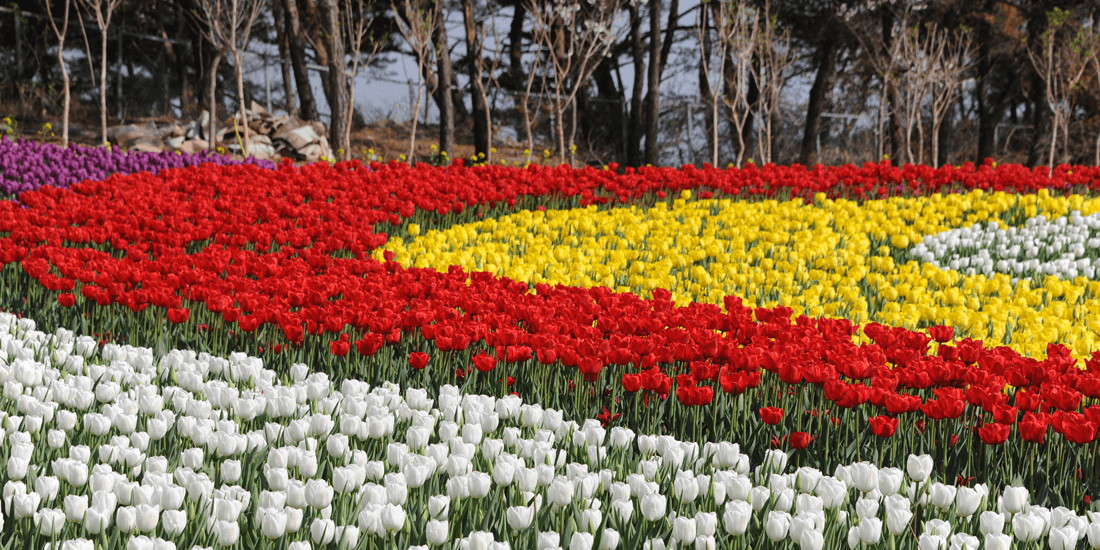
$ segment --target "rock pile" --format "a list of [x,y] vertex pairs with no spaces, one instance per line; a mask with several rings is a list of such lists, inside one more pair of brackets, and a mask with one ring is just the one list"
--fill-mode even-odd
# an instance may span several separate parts
[[[291,116],[274,116],[253,101],[250,109],[245,111],[248,126],[251,131],[248,155],[260,159],[276,159],[280,157],[288,157],[298,161],[313,162],[334,156],[326,136],[327,130],[319,121],[307,122]],[[204,110],[198,118],[185,126],[176,123],[159,127],[153,122],[112,127],[108,129],[108,140],[126,149],[150,152],[158,152],[166,150],[178,150],[188,154],[194,154],[209,149],[209,130],[210,114]],[[234,154],[241,154],[243,138],[241,118],[239,113],[231,119],[217,123],[214,134],[215,144]]]

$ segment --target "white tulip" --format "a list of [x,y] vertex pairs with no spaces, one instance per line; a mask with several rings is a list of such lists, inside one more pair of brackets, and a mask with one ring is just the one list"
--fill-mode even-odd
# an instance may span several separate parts
[[934,463],[931,455],[908,455],[906,470],[911,480],[918,482],[926,481],[933,469]]
[[449,534],[449,526],[446,520],[441,521],[434,519],[430,519],[426,526],[426,539],[429,544],[435,546],[439,546],[445,544],[450,541]]
[[881,538],[882,530],[882,520],[876,517],[864,517],[860,519],[859,528],[859,539],[865,544],[873,545],[878,543]]
[[1012,514],[1018,514],[1027,511],[1029,494],[1028,489],[1021,487],[1008,486],[1004,488],[1002,495],[1002,501],[1005,511]]
[[594,542],[594,537],[591,533],[583,532],[573,532],[570,542],[569,550],[592,550]]
[[1014,536],[1022,542],[1032,542],[1038,540],[1042,535],[1045,523],[1041,517],[1029,514],[1019,514],[1014,517],[1012,523]]
[[537,550],[552,550],[560,547],[560,535],[555,532],[540,532],[537,536]]
[[665,517],[667,503],[665,495],[655,494],[643,496],[640,502],[640,509],[643,516],[649,521],[657,521]]
[[530,525],[534,517],[534,512],[533,508],[526,506],[512,506],[507,509],[506,514],[508,524],[513,529],[520,531],[527,529]]
[[747,502],[738,500],[727,502],[723,518],[723,525],[727,533],[733,536],[738,536],[742,535],[746,532],[748,524],[752,516],[752,508]]
[[862,492],[867,493],[877,489],[879,484],[878,475],[878,468],[869,462],[857,462],[849,466],[849,472],[852,478],[853,485]]
[[787,513],[773,510],[769,512],[767,518],[765,526],[765,531],[768,538],[773,542],[777,542],[787,537],[792,517]]

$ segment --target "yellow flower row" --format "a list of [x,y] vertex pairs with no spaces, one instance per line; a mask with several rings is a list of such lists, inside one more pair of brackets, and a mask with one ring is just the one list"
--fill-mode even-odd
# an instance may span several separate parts
[[693,301],[721,304],[725,295],[741,296],[749,304],[792,307],[796,315],[841,317],[913,328],[942,324],[954,326],[958,335],[979,338],[993,345],[1008,345],[1029,356],[1043,356],[1047,342],[1066,343],[1080,359],[1098,348],[1100,325],[1100,283],[1080,277],[1068,282],[1049,276],[1039,285],[1025,279],[1014,284],[1006,274],[968,276],[915,261],[905,261],[907,248],[926,236],[959,227],[1016,216],[1020,220],[1042,214],[1052,219],[1078,209],[1084,216],[1100,210],[1100,200],[1077,196],[1053,198],[1047,192],[1024,196],[976,191],[971,194],[890,199],[863,203],[817,197],[816,203],[764,201],[742,202],[728,199],[690,200],[690,193],[648,209],[633,207],[600,211],[593,208],[559,211],[529,211],[427,233],[407,243],[395,238],[382,250],[394,251],[396,260],[407,266],[445,268],[455,265],[531,283],[601,286],[647,296],[656,287],[669,289],[678,303]]

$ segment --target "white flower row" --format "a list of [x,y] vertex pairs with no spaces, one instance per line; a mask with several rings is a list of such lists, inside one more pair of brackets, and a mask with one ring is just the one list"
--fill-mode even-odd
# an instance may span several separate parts
[[[935,481],[931,456],[910,456],[905,471],[861,462],[836,468],[831,477],[806,466],[787,473],[788,454],[772,449],[755,469],[735,442],[682,442],[669,435],[636,435],[629,429],[563,419],[563,412],[525,403],[517,396],[462,395],[457,388],[443,385],[434,401],[425,390],[386,384],[376,387],[348,378],[337,383],[298,364],[284,380],[257,359],[238,354],[225,359],[176,350],[157,360],[148,349],[108,345],[99,350],[95,342],[62,329],[52,334],[38,332],[33,321],[0,314],[0,422],[8,444],[0,472],[4,515],[23,532],[58,540],[62,549],[85,550],[91,538],[114,537],[129,550],[174,550],[177,540],[207,548],[263,539],[282,541],[292,549],[364,547],[373,536],[385,547],[452,544],[463,550],[502,549],[526,543],[542,550],[641,547],[653,550],[687,545],[703,550],[726,545],[740,536],[794,541],[804,550],[821,550],[825,541],[846,538],[853,549],[910,531],[916,508],[925,508],[919,548],[978,548],[978,538],[963,531],[977,514],[987,548],[1008,548],[1012,536],[1021,541],[1048,540],[1051,548],[1070,548],[1083,538],[1100,548],[1100,525],[1063,508],[1029,507],[1027,489],[1007,487],[989,511],[990,489],[949,486]],[[473,529],[491,518],[510,528],[497,533]]]
[[1082,275],[1092,280],[1097,275],[1100,240],[1100,213],[1082,216],[1079,211],[1073,211],[1070,215],[1049,221],[1042,215],[1028,219],[1023,226],[1002,228],[996,220],[984,226],[980,223],[927,236],[909,251],[912,255],[939,268],[957,270],[970,275],[980,273],[988,276],[996,272],[1010,275],[1014,279],[1054,275],[1063,279],[1072,279]]

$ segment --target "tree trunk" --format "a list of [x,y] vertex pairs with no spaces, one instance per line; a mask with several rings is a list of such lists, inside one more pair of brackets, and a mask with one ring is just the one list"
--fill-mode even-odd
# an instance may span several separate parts
[[699,79],[701,91],[701,99],[704,104],[709,106],[704,125],[711,165],[716,167],[719,163],[718,156],[718,145],[716,129],[717,125],[717,107],[715,102],[718,101],[711,87],[708,72],[714,69],[710,62],[711,42],[709,33],[710,25],[708,20],[709,10],[703,9],[700,14],[703,33],[700,46],[702,55],[708,55],[706,64],[701,55],[698,67]]
[[216,152],[217,112],[216,94],[217,74],[217,69],[222,59],[223,53],[218,51],[210,64],[209,71],[209,117],[207,134],[208,142],[208,151],[212,153]]
[[345,115],[349,106],[344,46],[339,19],[339,7],[336,0],[322,0],[320,4],[323,28],[327,40],[328,58],[328,74],[329,104],[331,113],[330,132],[330,141],[335,153],[345,160],[350,152],[350,145],[346,131],[347,119]]
[[522,52],[523,26],[526,15],[526,10],[523,2],[516,2],[508,36],[509,42],[508,49],[509,65],[507,70],[511,84],[510,88],[516,91],[522,91],[524,87],[525,77],[522,65]]
[[234,60],[234,68],[236,79],[236,88],[238,100],[238,112],[239,124],[235,124],[235,132],[239,134],[242,138],[242,157],[249,157],[250,139],[250,134],[246,112],[247,106],[246,107],[247,97],[244,95],[242,61],[241,53],[236,46],[236,41],[234,36],[234,42],[232,51]]
[[[100,115],[102,143],[105,147],[108,144],[107,129],[106,81],[107,63],[107,46],[108,42],[106,25],[100,28],[102,37],[101,44],[101,60],[100,83]],[[122,78],[120,73],[117,78]]]
[[290,65],[286,61],[290,56],[289,38],[285,23],[285,17],[283,13],[283,0],[273,0],[273,16],[279,53],[280,67],[285,96],[285,108],[289,116],[296,117],[298,113],[295,98]]
[[[990,25],[983,17],[979,17],[977,24],[978,62],[978,73],[974,92],[977,106],[979,122],[979,128],[977,160],[994,157],[996,144],[993,141],[996,122],[988,104],[988,85],[992,65],[990,57]],[[987,0],[985,12],[990,12],[991,2]]]
[[644,164],[659,165],[659,108],[660,92],[661,58],[660,16],[661,4],[660,0],[649,0],[650,33],[648,79],[648,87],[645,99],[645,129]]
[[463,19],[466,38],[467,55],[469,59],[467,64],[470,81],[473,85],[472,99],[473,113],[474,154],[491,163],[491,139],[490,135],[491,125],[490,115],[482,73],[482,65],[480,55],[482,48],[477,31],[477,23],[474,12],[474,0],[463,0]]
[[799,163],[805,166],[813,166],[821,161],[817,158],[816,143],[820,129],[821,116],[828,90],[831,86],[832,74],[835,69],[835,61],[836,39],[834,33],[826,33],[825,40],[821,45],[817,53],[817,72],[809,93],[806,119],[800,151]]
[[[622,140],[623,114],[620,108],[609,108],[613,104],[601,102],[599,106],[600,112],[607,113],[606,119],[602,117],[589,123],[606,132],[600,135],[606,135],[615,152],[615,158],[622,158]],[[602,60],[593,73],[593,78],[596,84],[599,98],[609,100],[616,100],[621,107],[624,96],[624,91],[616,85],[611,70],[613,59],[609,57]],[[581,113],[590,112],[581,108]],[[589,117],[582,117],[587,121]]]
[[[760,73],[760,60],[758,55],[754,53],[750,61],[752,68],[747,73],[749,88],[746,95],[746,100],[748,107],[748,111],[746,115],[745,124],[742,130],[742,138],[741,143],[744,143],[744,148],[743,157],[754,148],[754,138],[757,134],[753,130],[756,123],[756,116],[760,105],[760,84],[755,75]],[[764,123],[761,119],[760,123]]]
[[449,159],[454,156],[455,140],[455,105],[452,91],[455,86],[456,80],[449,52],[448,37],[443,12],[436,19],[436,24],[434,30],[438,78],[440,87],[439,94],[440,103],[439,152],[441,156],[446,153]]
[[643,95],[645,80],[645,66],[641,32],[641,14],[638,8],[631,4],[629,8],[631,24],[630,36],[634,70],[628,137],[626,145],[627,165],[635,167],[642,165],[641,154],[639,150],[640,141],[644,130],[642,117]]
[[302,30],[296,0],[275,0],[283,2],[285,10],[285,19],[291,63],[298,95],[300,99],[300,108],[299,117],[310,122],[319,120],[316,101],[311,88],[302,38]]

